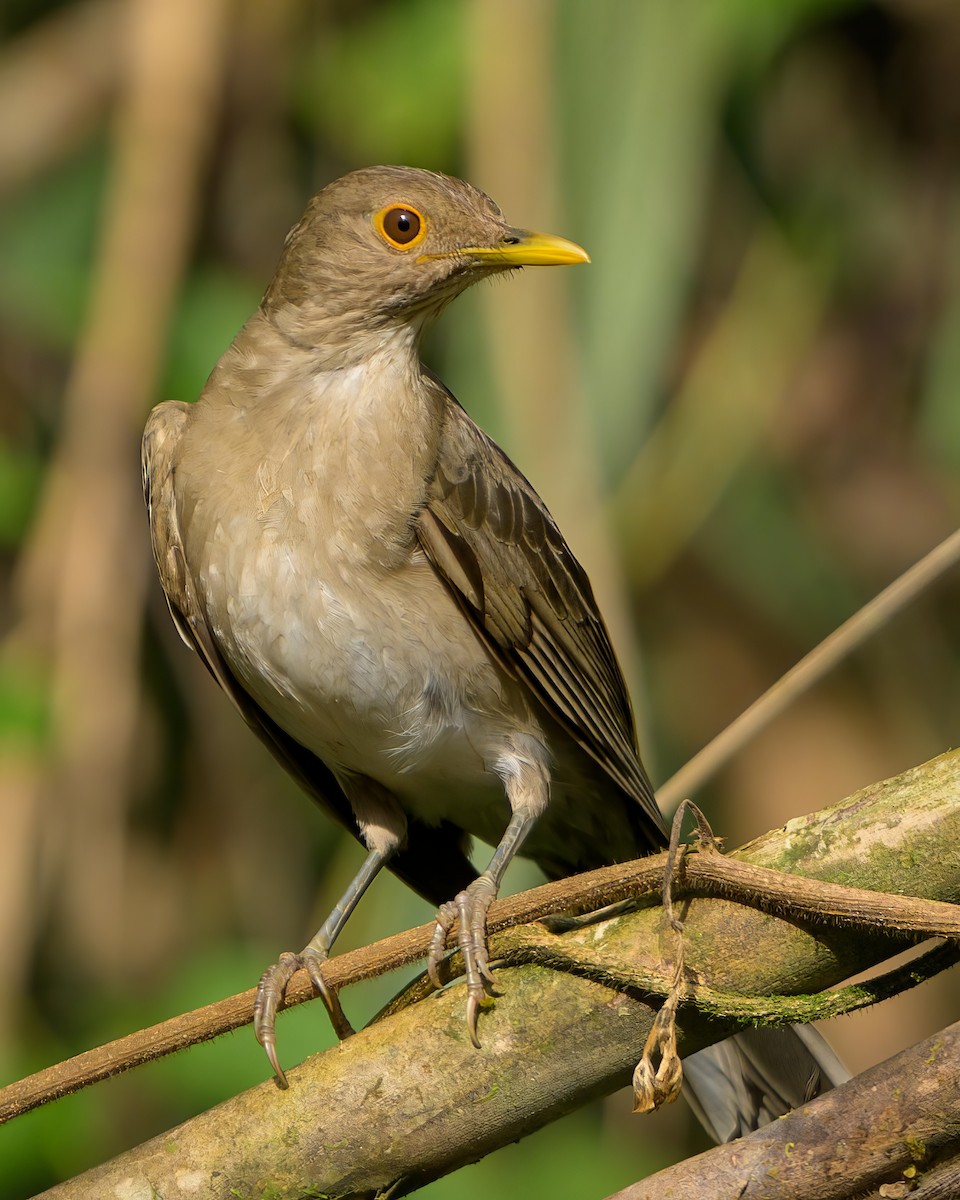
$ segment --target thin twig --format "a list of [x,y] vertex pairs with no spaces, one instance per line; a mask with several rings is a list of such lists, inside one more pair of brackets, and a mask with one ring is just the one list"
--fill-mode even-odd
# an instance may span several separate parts
[[850,655],[942,575],[960,560],[960,531],[955,531],[823,640],[679,770],[658,790],[657,797],[661,806],[669,812],[682,799],[694,794],[761,731],[846,657]]
[[697,848],[703,852],[718,853],[719,847],[705,816],[691,800],[685,798],[677,808],[671,826],[662,899],[666,924],[673,934],[674,948],[674,961],[668,990],[663,1004],[656,1016],[644,1046],[642,1055],[633,1073],[634,1111],[640,1113],[650,1112],[664,1104],[674,1102],[680,1095],[683,1077],[677,1037],[677,1010],[686,993],[684,923],[675,910],[674,893],[680,883],[679,868],[689,848],[682,840],[683,823],[687,813],[692,814],[696,822]]
[[[667,998],[659,1013],[689,1005],[704,1014],[721,1019],[747,1020],[756,1025],[819,1021],[858,1011],[911,989],[960,962],[960,945],[955,941],[939,942],[896,967],[856,983],[816,993],[747,995],[712,987],[699,980],[686,980],[682,991],[677,988],[676,968],[665,965],[653,970],[638,961],[629,961],[579,940],[571,945],[534,924],[505,931],[494,939],[498,965],[516,966],[530,964],[578,975],[620,992]],[[667,1034],[668,1018],[664,1018],[660,1038]],[[652,1052],[658,1039],[648,1037],[648,1047]],[[646,1112],[660,1105],[658,1101],[641,1110]],[[406,1005],[392,1003],[390,1012]],[[676,1029],[671,1035],[676,1046]]]

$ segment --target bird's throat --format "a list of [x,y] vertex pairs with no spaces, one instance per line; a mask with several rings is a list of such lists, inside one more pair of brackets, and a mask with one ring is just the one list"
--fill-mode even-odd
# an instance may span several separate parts
[[275,332],[265,348],[262,324],[255,337],[240,337],[222,361],[199,403],[201,423],[211,423],[211,431],[196,440],[247,463],[245,474],[255,476],[247,485],[258,498],[258,514],[263,522],[324,531],[348,560],[359,545],[382,556],[387,563],[411,551],[413,518],[423,503],[426,485],[434,466],[444,412],[436,389],[422,374],[415,337],[409,333],[381,338],[364,359],[330,369],[309,349],[283,344]]

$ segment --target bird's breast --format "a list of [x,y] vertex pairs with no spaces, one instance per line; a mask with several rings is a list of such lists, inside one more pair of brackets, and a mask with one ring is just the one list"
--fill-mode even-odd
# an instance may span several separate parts
[[452,804],[470,831],[497,841],[506,818],[502,786],[494,771],[518,731],[537,732],[520,689],[503,675],[421,551],[415,533],[417,515],[425,501],[436,454],[437,423],[429,395],[392,376],[382,363],[380,370],[351,371],[272,394],[272,407],[213,409],[215,429],[201,409],[191,433],[196,452],[183,455],[178,486],[186,555],[210,629],[233,672],[268,715],[337,772],[369,775],[397,793],[407,810],[430,822],[450,818]]
[[209,624],[230,665],[259,705],[279,724],[336,770],[368,774],[399,793],[410,793],[410,805],[426,818],[441,819],[443,811],[429,812],[435,794],[438,807],[448,803],[451,793],[473,782],[486,793],[501,790],[489,770],[510,721],[504,719],[504,681],[468,623],[421,553],[411,545],[401,561],[394,553],[385,564],[376,553],[363,553],[360,537],[346,543],[344,531],[328,525],[325,537],[306,536],[303,524],[275,498],[251,513],[236,513],[218,523],[204,548],[200,585]]

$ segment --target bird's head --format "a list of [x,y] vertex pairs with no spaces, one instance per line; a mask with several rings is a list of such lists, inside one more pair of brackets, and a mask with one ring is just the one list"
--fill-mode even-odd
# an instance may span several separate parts
[[410,330],[416,339],[425,322],[468,286],[484,277],[525,266],[570,264],[590,261],[581,247],[564,239],[509,226],[495,203],[485,194],[461,180],[423,170],[403,167],[372,167],[353,172],[326,186],[310,203],[303,218],[289,233],[278,268],[262,304],[266,316],[288,337],[306,347],[361,346],[398,329]]

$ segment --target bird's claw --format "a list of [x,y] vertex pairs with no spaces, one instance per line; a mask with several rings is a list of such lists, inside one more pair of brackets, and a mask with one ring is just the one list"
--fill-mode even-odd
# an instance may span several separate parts
[[279,1063],[276,1048],[276,1016],[290,979],[302,965],[302,956],[289,952],[284,952],[277,962],[266,970],[259,981],[254,1006],[254,1030],[256,1038],[263,1048],[273,1070],[278,1086],[285,1089],[289,1086],[286,1075]]
[[256,1038],[264,1049],[274,1073],[278,1086],[284,1089],[288,1087],[287,1077],[279,1063],[276,1048],[276,1017],[291,979],[300,968],[306,970],[316,994],[323,1000],[338,1038],[342,1040],[355,1033],[344,1013],[337,993],[324,979],[322,967],[327,957],[325,952],[309,946],[299,954],[284,951],[277,962],[265,971],[258,985],[254,1006],[254,1029]]
[[445,953],[447,938],[454,922],[458,923],[457,943],[462,956],[468,996],[467,1003],[467,1027],[472,1044],[479,1049],[480,1045],[477,1029],[479,1013],[484,1001],[493,992],[494,978],[489,964],[486,935],[487,912],[496,894],[496,889],[491,880],[481,876],[452,900],[441,906],[429,950],[427,973],[432,983],[439,989],[441,985],[438,969]]

